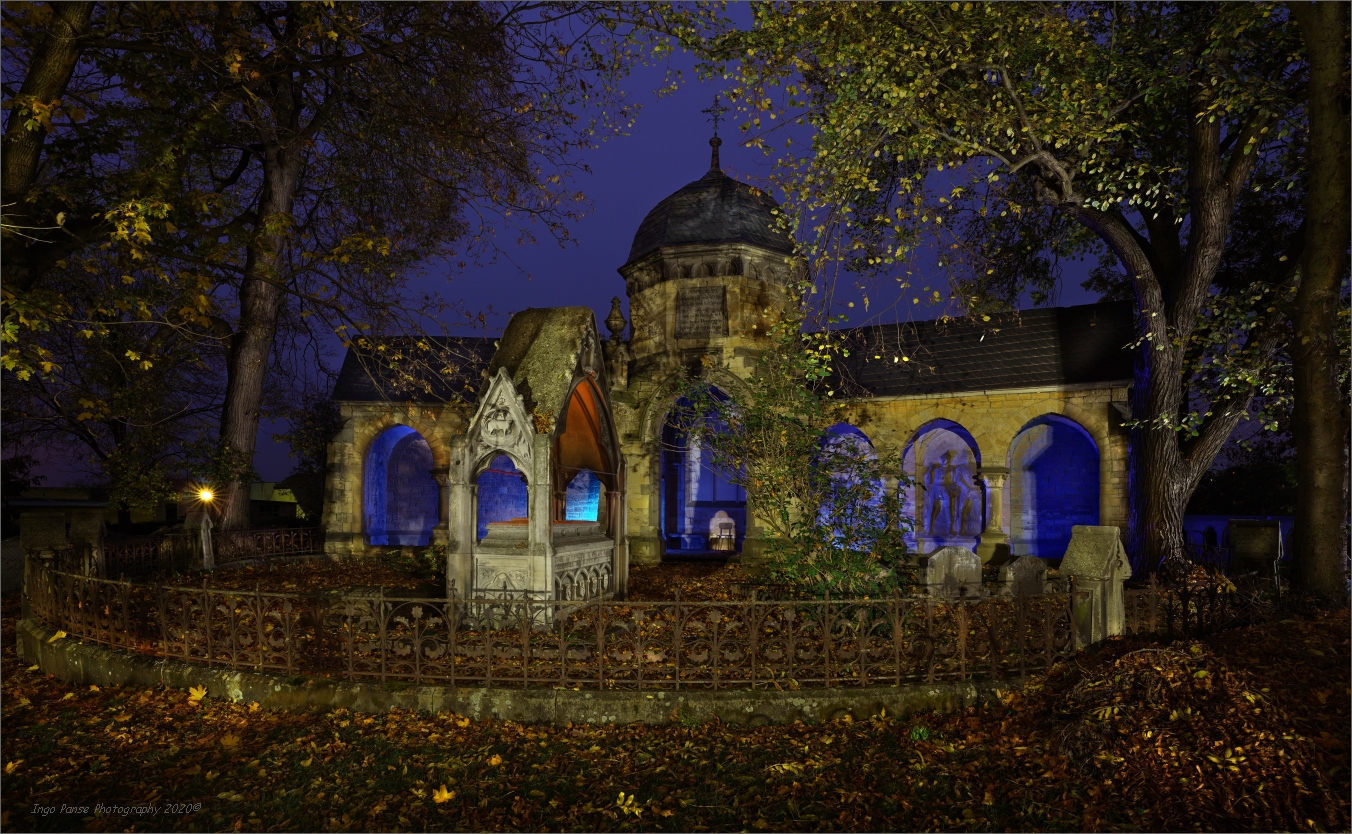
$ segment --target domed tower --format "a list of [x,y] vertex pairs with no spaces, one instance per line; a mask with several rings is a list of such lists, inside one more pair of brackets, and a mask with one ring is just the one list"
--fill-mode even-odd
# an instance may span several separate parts
[[[666,554],[741,550],[744,560],[760,558],[759,527],[742,490],[724,479],[697,444],[688,442],[669,419],[675,401],[669,384],[679,367],[698,369],[705,356],[743,379],[752,372],[759,356],[769,347],[769,329],[785,312],[790,286],[801,267],[789,236],[779,226],[778,204],[765,192],[727,176],[719,167],[719,140],[715,131],[709,172],[659,202],[644,218],[634,238],[627,262],[620,269],[630,302],[631,337],[627,346],[618,339],[626,324],[616,305],[606,323],[615,335],[606,352],[617,372],[611,373],[618,421],[625,427],[621,443],[628,466],[628,543],[631,564],[654,564]],[[725,395],[736,398],[726,379],[715,383]]]
[[797,267],[790,238],[779,226],[778,204],[766,192],[731,178],[720,169],[719,137],[710,139],[712,150],[710,171],[659,202],[640,223],[626,263],[620,267],[630,301],[632,374],[637,377],[659,377],[683,364],[691,365],[707,354],[739,374],[749,373],[757,350],[765,347],[768,327],[784,313],[788,286]]

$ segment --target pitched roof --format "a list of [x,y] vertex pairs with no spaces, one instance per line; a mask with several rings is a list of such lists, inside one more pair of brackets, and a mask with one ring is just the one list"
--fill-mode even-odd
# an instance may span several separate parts
[[435,367],[443,362],[428,361],[425,369],[419,361],[412,362],[412,367],[426,372],[418,375],[420,379],[426,379],[427,385],[417,385],[410,380],[400,380],[385,361],[368,351],[360,352],[354,347],[348,348],[330,399],[338,401],[446,402],[455,400],[474,401],[482,384],[481,372],[493,357],[498,340],[490,337],[425,337],[421,340],[431,345],[430,353],[416,352],[419,339],[412,337],[395,337],[383,340],[386,350],[379,353],[406,351],[429,360],[444,357],[448,360],[458,360],[458,372],[451,374],[435,374]]
[[970,319],[914,322],[856,328],[844,332],[850,355],[839,359],[834,383],[844,396],[903,396],[1060,385],[1077,385],[1131,380],[1133,373],[1133,352],[1125,346],[1134,339],[1133,306],[1127,302],[1107,302],[1094,304],[1020,311],[993,317],[989,323]]

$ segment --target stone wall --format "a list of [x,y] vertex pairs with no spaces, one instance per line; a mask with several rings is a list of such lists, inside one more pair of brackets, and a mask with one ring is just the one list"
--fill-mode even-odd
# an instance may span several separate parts
[[323,516],[326,553],[337,556],[364,555],[370,550],[366,534],[363,502],[365,490],[364,478],[366,457],[376,439],[390,427],[407,426],[417,431],[427,443],[431,453],[431,466],[434,471],[445,471],[449,465],[449,437],[464,431],[466,419],[460,411],[449,406],[374,402],[338,402],[344,425],[329,445]]

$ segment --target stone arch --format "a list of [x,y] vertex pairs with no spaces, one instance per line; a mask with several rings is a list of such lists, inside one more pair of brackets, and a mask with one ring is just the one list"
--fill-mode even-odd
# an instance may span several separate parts
[[909,544],[922,554],[944,546],[961,546],[974,550],[984,522],[984,490],[977,476],[982,459],[980,447],[975,437],[961,423],[945,418],[935,418],[923,423],[914,431],[905,445],[902,457],[903,474],[913,481],[903,492],[904,512],[916,520]]
[[[837,541],[844,540],[846,547],[864,549],[868,543],[857,537],[865,531],[882,527],[880,515],[885,484],[880,480],[873,484],[869,494],[842,501],[838,489],[849,489],[860,482],[848,480],[849,475],[836,472],[833,476],[833,494],[830,504],[821,507],[821,522],[832,525]],[[860,456],[876,461],[878,454],[872,439],[860,427],[848,422],[839,422],[827,428],[822,439],[823,455],[829,458],[828,450],[847,457]]]
[[702,278],[711,277],[714,273],[714,268],[710,263],[701,262],[695,266],[693,277],[698,278]]
[[410,428],[419,433],[427,443],[432,453],[433,469],[445,470],[450,464],[449,448],[435,422],[430,423],[413,415],[391,415],[385,414],[376,419],[363,422],[356,434],[358,447],[364,459],[371,446],[379,436],[391,428],[401,426]]
[[1101,451],[1093,436],[1083,425],[1064,415],[1048,412],[1030,419],[1016,433],[1009,446],[1008,459],[1010,478],[1007,494],[1011,552],[1018,555],[1033,555],[1043,558],[1061,558],[1069,541],[1073,524],[1098,525],[1100,518]]
[[[558,422],[552,459],[554,466],[553,480],[555,492],[554,521],[583,520],[604,520],[608,527],[619,508],[612,504],[623,495],[626,480],[621,461],[619,439],[608,400],[590,375],[577,380],[567,397]],[[581,473],[587,473],[597,483],[588,486],[588,502],[592,509],[589,519],[573,518],[569,515],[569,488]]]
[[[746,491],[731,482],[726,473],[715,467],[709,453],[688,437],[669,419],[670,411],[664,422],[657,455],[659,477],[657,481],[659,509],[657,518],[666,551],[703,552],[714,548],[710,533],[728,522],[733,525],[733,549],[738,551],[747,533]],[[712,385],[715,397],[726,402],[729,398],[718,386]],[[673,401],[673,408],[681,406],[683,399]]]
[[474,468],[475,499],[474,514],[476,526],[476,540],[481,541],[488,533],[488,524],[501,523],[525,522],[529,517],[529,496],[527,474],[512,456],[500,450],[490,452],[485,461]]
[[363,459],[363,524],[368,544],[426,546],[439,519],[439,488],[432,474],[435,464],[431,446],[422,434],[407,425],[393,425],[376,436],[369,445]]

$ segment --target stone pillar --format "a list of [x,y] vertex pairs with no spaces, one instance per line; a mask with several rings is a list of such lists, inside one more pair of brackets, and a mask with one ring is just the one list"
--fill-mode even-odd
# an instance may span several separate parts
[[450,438],[450,463],[447,474],[447,494],[444,506],[446,510],[447,560],[446,578],[447,582],[447,596],[451,597],[453,584],[455,596],[466,600],[472,592],[473,547],[477,529],[475,518],[473,472],[474,461],[470,460],[467,439],[463,434]]
[[532,450],[532,470],[528,486],[528,553],[530,560],[530,582],[528,590],[550,597],[553,591],[552,529],[554,501],[552,478],[552,437],[548,434],[536,434],[531,436]]
[[1001,562],[1007,560],[1010,553],[1009,546],[1009,538],[1003,517],[1003,485],[1010,471],[1005,467],[980,467],[977,474],[987,483],[986,500],[987,515],[985,528],[980,535],[976,552],[984,565],[995,560]]
[[185,522],[185,530],[196,531],[195,567],[202,570],[211,570],[214,566],[214,551],[212,533],[213,524],[209,510],[205,507],[199,507],[189,512]]
[[449,544],[450,482],[449,468],[438,470],[431,470],[430,473],[438,486],[438,522],[431,532],[430,542],[434,545],[439,544],[445,546]]
[[613,586],[611,590],[616,597],[621,599],[627,597],[627,575],[629,563],[627,528],[627,484],[625,476],[625,463],[622,455],[616,466],[618,491],[612,494],[607,494],[607,521],[612,532],[614,544],[612,568]]

